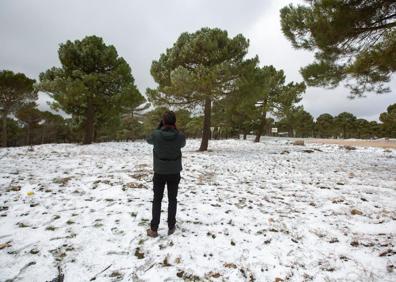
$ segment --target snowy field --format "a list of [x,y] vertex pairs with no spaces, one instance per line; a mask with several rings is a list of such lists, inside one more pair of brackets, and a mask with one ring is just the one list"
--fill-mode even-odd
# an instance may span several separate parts
[[210,141],[210,152],[197,152],[199,140],[189,140],[183,152],[184,169],[178,197],[178,229],[174,235],[167,237],[166,213],[167,201],[165,195],[159,239],[147,238],[145,234],[151,215],[152,185],[152,148],[143,142],[127,143],[106,143],[83,146],[70,144],[34,146],[34,151],[29,151],[28,147],[0,149],[0,281],[52,281],[62,272],[65,281],[300,281],[396,281],[396,151],[377,148],[362,148],[347,150],[337,145],[311,144],[304,146],[294,146],[286,139],[271,138],[256,144],[250,141],[234,140]]

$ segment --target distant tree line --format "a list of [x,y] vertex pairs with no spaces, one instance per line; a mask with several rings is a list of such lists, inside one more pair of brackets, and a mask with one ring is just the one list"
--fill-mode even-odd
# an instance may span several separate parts
[[[276,121],[271,117],[267,117],[263,128],[261,119],[248,119],[240,113],[227,113],[223,105],[214,107],[212,124],[209,139],[244,138],[250,134],[256,135],[258,129],[262,135],[275,136],[270,130],[274,127],[278,128],[278,133],[286,133],[286,136],[301,137],[332,138],[362,138],[366,139],[387,137],[396,138],[396,103],[388,107],[386,112],[380,114],[380,123],[359,118],[350,113],[344,112],[334,116],[327,114],[322,114],[315,119],[301,107],[297,107],[286,116]],[[48,111],[39,111],[35,102],[29,102],[20,107],[10,116],[6,120],[6,135],[4,135],[4,124],[0,125],[2,142],[7,135],[6,146],[16,146],[33,145],[49,143],[83,143],[85,136],[84,129],[79,122],[71,117],[66,118]],[[95,128],[93,142],[114,141],[132,141],[144,138],[156,127],[164,112],[168,109],[164,107],[159,107],[142,113],[137,112],[133,115],[126,114],[120,115],[113,115],[109,121]],[[175,111],[177,116],[177,127],[189,138],[202,138],[202,124],[205,116],[193,114],[189,111],[184,109],[180,109]],[[243,113],[247,115],[251,113]]]

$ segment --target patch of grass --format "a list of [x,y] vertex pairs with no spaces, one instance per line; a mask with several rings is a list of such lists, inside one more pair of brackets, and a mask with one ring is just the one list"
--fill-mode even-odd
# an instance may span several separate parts
[[9,186],[9,188],[5,191],[10,192],[12,191],[17,192],[21,190],[21,186],[19,185],[11,185],[13,186]]
[[72,232],[70,234],[65,237],[68,239],[74,238],[78,235]]
[[34,255],[39,253],[40,251],[36,248],[34,248],[30,250],[30,254],[34,254]]
[[139,247],[137,247],[135,251],[135,254],[134,255],[139,259],[143,259],[144,257],[144,252],[141,251]]
[[31,226],[23,222],[19,222],[18,224],[17,222],[18,227],[22,228],[26,228]]
[[141,183],[131,182],[130,183],[124,184],[122,188],[123,191],[126,191],[128,189],[140,189],[145,188],[145,185]]
[[57,184],[61,186],[66,186],[68,183],[72,178],[72,177],[61,177],[53,179],[53,183]]
[[50,231],[55,231],[56,229],[57,228],[51,225],[49,226],[47,226],[45,230]]
[[233,263],[225,263],[224,266],[226,268],[236,269],[238,267]]
[[222,275],[220,273],[211,271],[212,272],[210,272],[205,276],[212,278],[218,278]]
[[354,247],[355,247],[359,246],[359,242],[355,240],[354,240],[349,244]]
[[145,239],[141,239],[138,241],[138,245],[143,245],[146,240]]
[[123,278],[124,274],[120,273],[122,272],[117,271],[113,271],[109,276],[110,277],[119,279]]
[[139,226],[144,226],[148,224],[149,220],[147,219],[141,219],[141,220],[138,225]]
[[165,268],[166,267],[173,266],[169,263],[168,259],[168,256],[166,256],[163,261],[162,264]]

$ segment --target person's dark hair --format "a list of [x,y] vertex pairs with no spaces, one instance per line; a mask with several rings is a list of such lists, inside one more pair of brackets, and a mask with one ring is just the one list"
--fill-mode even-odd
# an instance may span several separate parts
[[166,125],[173,125],[173,127],[176,123],[176,116],[174,112],[172,111],[168,111],[163,114],[163,124]]

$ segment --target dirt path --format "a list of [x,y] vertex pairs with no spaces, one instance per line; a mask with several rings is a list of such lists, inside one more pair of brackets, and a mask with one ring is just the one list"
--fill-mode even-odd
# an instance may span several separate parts
[[306,142],[309,143],[331,144],[345,145],[361,147],[376,147],[392,149],[396,149],[396,141],[395,139],[389,140],[383,140],[385,139],[377,140],[369,140],[347,139],[319,139],[309,138],[311,139],[306,139]]

